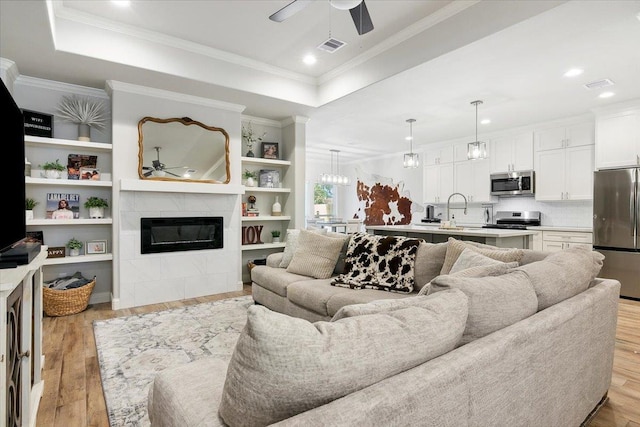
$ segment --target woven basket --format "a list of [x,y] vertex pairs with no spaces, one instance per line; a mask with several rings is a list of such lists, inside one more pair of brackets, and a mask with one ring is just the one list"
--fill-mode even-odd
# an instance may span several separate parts
[[44,313],[49,316],[64,316],[79,313],[86,309],[92,292],[95,286],[96,281],[94,277],[92,281],[85,285],[77,288],[65,290],[56,290],[43,287],[43,305]]

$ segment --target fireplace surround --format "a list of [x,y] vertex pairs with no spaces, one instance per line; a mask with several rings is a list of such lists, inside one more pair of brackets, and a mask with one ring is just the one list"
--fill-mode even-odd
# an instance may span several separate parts
[[155,218],[141,218],[141,254],[201,250],[223,248],[223,217],[157,217]]

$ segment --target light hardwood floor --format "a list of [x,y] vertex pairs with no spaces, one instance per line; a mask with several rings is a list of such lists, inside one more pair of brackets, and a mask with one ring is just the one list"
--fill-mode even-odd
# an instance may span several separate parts
[[[101,383],[92,324],[93,320],[144,313],[250,294],[250,286],[245,286],[244,291],[182,301],[114,311],[110,309],[110,304],[95,305],[76,315],[54,318],[44,317],[44,339],[45,367],[44,374],[45,388],[38,412],[37,427],[59,427],[109,426]],[[620,299],[612,384],[609,391],[609,399],[588,426],[593,427],[640,427],[640,302]]]

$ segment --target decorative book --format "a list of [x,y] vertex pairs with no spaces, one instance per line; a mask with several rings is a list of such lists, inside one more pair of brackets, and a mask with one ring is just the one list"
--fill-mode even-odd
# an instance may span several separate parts
[[80,194],[60,193],[47,193],[46,208],[46,219],[78,219],[80,215]]

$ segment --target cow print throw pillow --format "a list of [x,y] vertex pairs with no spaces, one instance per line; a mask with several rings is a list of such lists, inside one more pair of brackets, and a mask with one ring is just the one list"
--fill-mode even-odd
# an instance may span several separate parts
[[356,289],[368,288],[393,292],[409,293],[413,291],[415,255],[421,240],[395,236],[372,235],[362,232],[352,234],[347,251],[344,272],[331,281],[331,285]]

